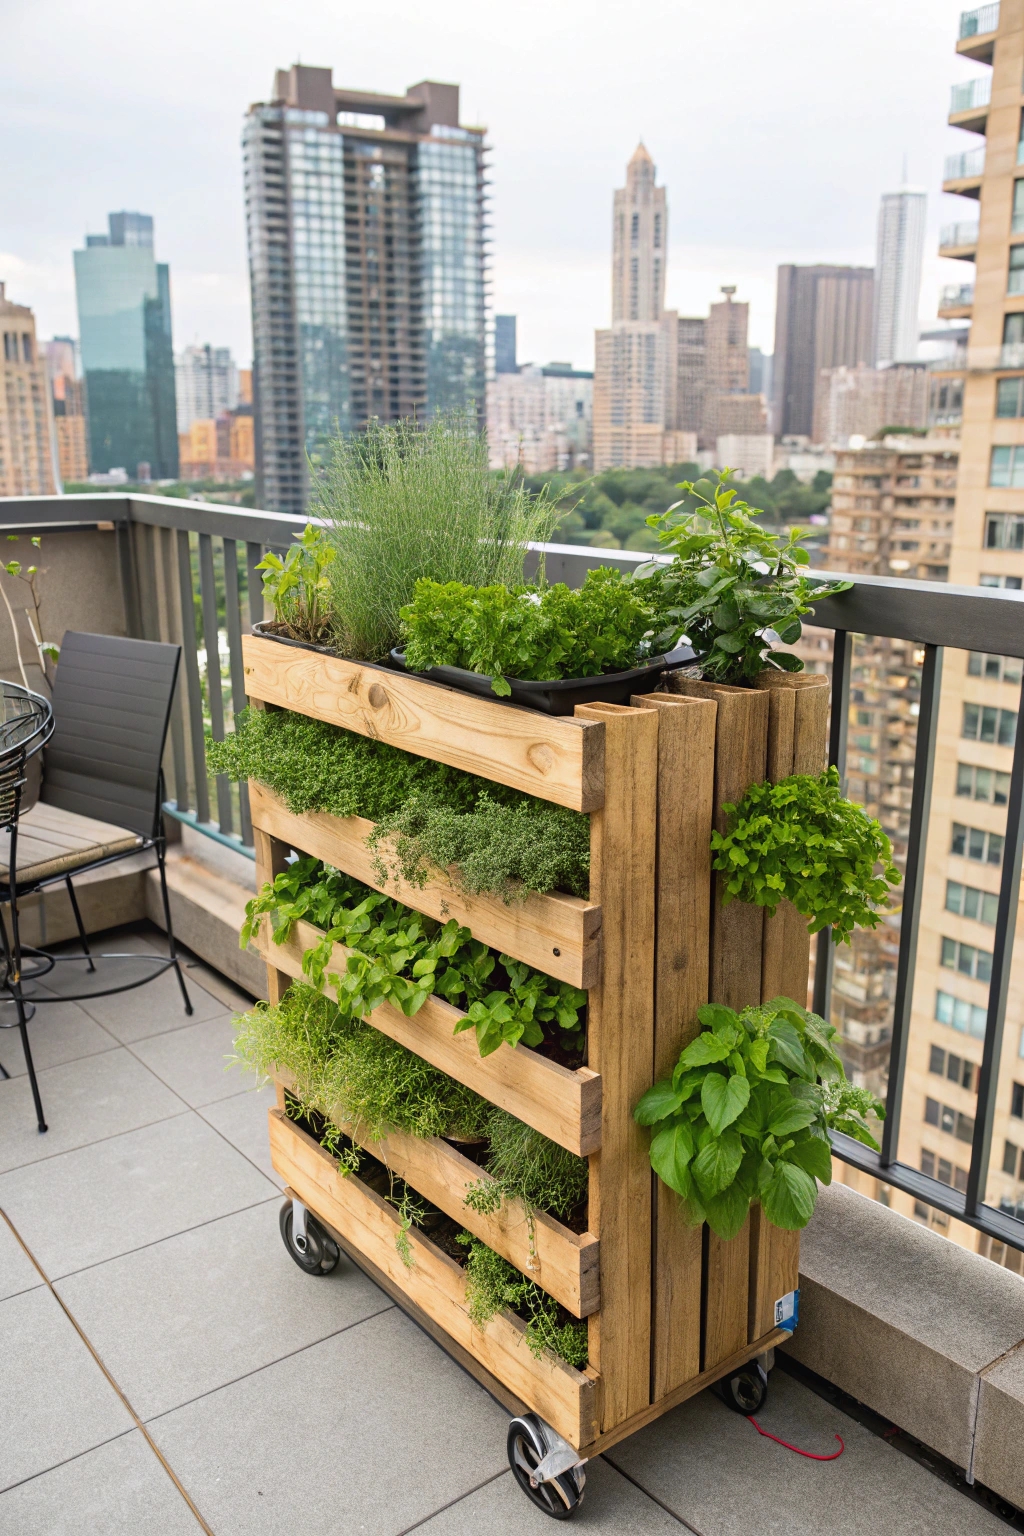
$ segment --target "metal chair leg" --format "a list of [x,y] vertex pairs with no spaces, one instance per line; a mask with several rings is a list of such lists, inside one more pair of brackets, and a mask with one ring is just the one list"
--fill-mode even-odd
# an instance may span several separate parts
[[161,841],[156,848],[163,906],[170,958],[173,963],[183,998],[186,1014],[192,1016],[193,1009],[185,983],[179,960],[177,956],[172,924],[165,870],[164,848]]
[[18,1023],[30,1086],[37,1118],[38,1129],[41,1134],[49,1131],[44,1115],[27,1029],[28,1016],[21,991],[19,971],[20,963],[20,943],[16,892],[12,889],[10,893],[10,906],[12,929],[12,937],[9,941],[6,925],[0,912],[0,942],[7,964],[7,977],[5,989],[14,1001],[18,1016]]
[[88,969],[90,973],[94,973],[96,969],[91,955],[85,930],[71,876],[67,876],[65,882],[74,915],[83,952],[88,961]]
[[10,1080],[10,1074],[6,1070],[0,1061],[0,1080]]
[[41,1134],[48,1132],[48,1126],[44,1118],[41,1098],[27,1031],[27,1022],[24,1016],[24,1005],[19,989],[12,993],[19,1013],[19,1027],[30,1085],[37,1117],[38,1130]]

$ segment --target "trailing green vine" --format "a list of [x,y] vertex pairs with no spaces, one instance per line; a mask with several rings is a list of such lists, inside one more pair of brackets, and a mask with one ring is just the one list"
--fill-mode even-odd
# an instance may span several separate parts
[[253,778],[280,795],[293,813],[323,812],[341,817],[360,816],[377,824],[370,840],[382,881],[399,878],[423,886],[429,864],[444,869],[455,866],[453,879],[467,893],[492,892],[511,902],[529,893],[559,889],[585,898],[589,892],[589,817],[297,713],[270,709],[243,711],[235,731],[220,743],[206,741],[209,771],[238,780]]
[[892,860],[891,843],[878,822],[842,794],[838,770],[833,766],[819,776],[793,775],[772,786],[768,782],[752,785],[741,802],[722,806],[730,818],[726,833],[712,832],[713,868],[725,876],[724,902],[734,899],[767,907],[773,913],[781,900],[788,900],[808,919],[811,934],[830,926],[834,942],[847,941],[855,926],[876,927],[881,920],[890,888],[902,879]]
[[531,1353],[538,1358],[546,1347],[579,1370],[588,1362],[588,1331],[586,1322],[570,1318],[564,1322],[559,1321],[559,1309],[555,1301],[513,1266],[474,1236],[464,1231],[457,1240],[468,1249],[465,1267],[469,1316],[482,1330],[500,1310],[508,1306],[526,1320],[525,1338]]
[[[433,994],[465,1012],[454,1031],[474,1030],[480,1055],[487,1056],[502,1044],[536,1046],[553,1037],[569,1055],[580,1053],[586,993],[540,973],[504,954],[497,956],[453,919],[442,925],[312,858],[304,857],[290,865],[248,902],[240,942],[245,949],[257,931],[264,915],[269,915],[275,943],[285,942],[297,920],[306,919],[324,932],[318,944],[303,954],[303,970],[315,987],[331,982],[342,1012],[363,1019],[386,1000],[411,1017]],[[336,942],[352,950],[342,974],[327,971]]]
[[817,1183],[831,1183],[830,1129],[841,1131],[878,1150],[865,1116],[884,1118],[884,1107],[869,1091],[850,1086],[833,1043],[835,1028],[786,997],[737,1013],[719,1004],[706,1004],[697,1012],[704,1029],[682,1052],[671,1079],[658,1082],[640,1100],[633,1114],[640,1124],[656,1127],[650,1147],[651,1164],[658,1176],[680,1196],[685,1216],[694,1223],[705,1222],[723,1240],[736,1236],[753,1202],[758,1200],[769,1222],[785,1230],[798,1230],[808,1223],[817,1199]]

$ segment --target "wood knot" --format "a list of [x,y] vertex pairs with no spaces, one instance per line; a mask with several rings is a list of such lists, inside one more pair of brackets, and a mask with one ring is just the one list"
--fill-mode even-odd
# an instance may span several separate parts
[[388,702],[388,696],[383,686],[378,683],[374,683],[371,687],[368,694],[368,703],[375,709],[379,709],[385,706]]
[[528,760],[539,773],[546,774],[552,770],[555,761],[553,752],[545,743],[535,743],[528,748],[526,755]]

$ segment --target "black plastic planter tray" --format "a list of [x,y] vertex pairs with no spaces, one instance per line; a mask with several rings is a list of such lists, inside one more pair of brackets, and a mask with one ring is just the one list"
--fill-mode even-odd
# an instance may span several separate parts
[[[576,705],[600,702],[628,704],[631,696],[653,691],[666,671],[685,665],[694,659],[696,653],[688,645],[665,655],[654,658],[643,666],[621,672],[604,674],[592,677],[542,681],[531,681],[507,678],[512,693],[501,698],[492,691],[492,677],[454,667],[440,666],[413,673],[413,675],[500,702],[513,703],[552,715],[571,715]],[[404,653],[396,649],[391,651],[391,660],[397,668],[412,672],[406,665]]]

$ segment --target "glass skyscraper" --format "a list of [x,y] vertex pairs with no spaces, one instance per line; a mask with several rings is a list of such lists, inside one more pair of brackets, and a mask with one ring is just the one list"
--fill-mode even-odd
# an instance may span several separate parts
[[308,494],[309,460],[315,461],[335,434],[360,431],[370,419],[425,418],[441,408],[476,409],[482,421],[485,393],[484,134],[459,126],[459,87],[423,81],[400,98],[334,88],[331,70],[296,65],[276,75],[274,102],[254,105],[246,116],[243,138],[253,321],[258,505],[285,512],[304,512]]
[[77,302],[89,424],[89,457],[92,470],[102,472],[122,466],[133,478],[145,464],[154,479],[174,478],[179,474],[169,275],[168,265],[154,260],[152,217],[134,212],[110,213],[107,235],[87,235],[85,249],[74,252]]

